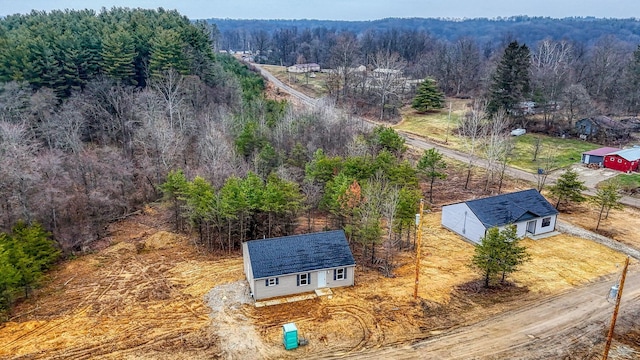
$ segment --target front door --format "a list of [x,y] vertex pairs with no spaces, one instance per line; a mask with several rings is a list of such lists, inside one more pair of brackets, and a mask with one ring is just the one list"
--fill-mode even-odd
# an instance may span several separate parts
[[318,272],[318,288],[322,288],[326,287],[326,270],[323,270]]
[[535,234],[536,224],[536,220],[531,221],[527,222],[527,232],[532,233],[530,234]]

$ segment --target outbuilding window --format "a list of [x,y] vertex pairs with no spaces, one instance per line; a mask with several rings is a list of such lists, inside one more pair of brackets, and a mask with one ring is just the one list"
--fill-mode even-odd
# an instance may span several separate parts
[[334,270],[334,280],[345,280],[347,276],[347,269],[345,268],[339,268]]
[[275,286],[279,284],[279,279],[277,278],[269,278],[265,280],[265,286]]
[[622,159],[618,159],[618,163],[622,163]]
[[547,217],[542,219],[542,227],[546,227],[550,226],[550,224],[551,220],[550,222],[551,217]]
[[302,286],[309,285],[310,283],[310,275],[309,273],[306,273],[302,274],[298,274],[297,277],[297,284],[298,286]]

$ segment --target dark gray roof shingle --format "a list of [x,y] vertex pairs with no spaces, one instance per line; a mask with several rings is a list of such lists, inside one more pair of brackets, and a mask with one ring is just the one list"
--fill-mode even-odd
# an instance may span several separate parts
[[487,228],[505,225],[530,219],[558,214],[558,211],[535,189],[527,190],[467,201],[465,202],[468,206],[478,218]]
[[250,241],[247,243],[254,279],[270,277],[316,270],[356,265],[343,230],[336,230],[324,232]]

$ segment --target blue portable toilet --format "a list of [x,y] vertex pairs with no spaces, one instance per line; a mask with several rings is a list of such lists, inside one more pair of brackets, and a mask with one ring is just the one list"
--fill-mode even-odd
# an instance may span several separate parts
[[283,326],[283,343],[286,350],[294,349],[298,347],[298,331],[296,325],[293,323],[288,323]]

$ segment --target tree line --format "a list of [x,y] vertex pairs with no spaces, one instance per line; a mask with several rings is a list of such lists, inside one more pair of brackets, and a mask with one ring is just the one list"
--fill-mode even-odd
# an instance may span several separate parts
[[[357,111],[363,104],[373,108],[378,106],[391,108],[389,115],[396,116],[398,108],[406,98],[399,84],[404,82],[388,74],[386,79],[368,76],[356,70],[360,64],[370,69],[383,68],[398,71],[404,78],[419,79],[432,78],[447,96],[486,98],[495,91],[494,76],[506,51],[513,42],[528,49],[529,55],[522,59],[527,65],[523,70],[529,81],[522,92],[522,99],[537,103],[537,112],[542,113],[545,131],[561,134],[582,117],[600,115],[635,116],[640,111],[637,85],[640,81],[639,36],[628,36],[626,29],[637,32],[637,21],[609,19],[553,19],[518,17],[493,21],[477,19],[454,22],[435,20],[445,29],[462,28],[470,24],[503,25],[509,29],[487,39],[474,32],[458,31],[456,36],[447,36],[435,27],[419,26],[421,19],[407,19],[394,21],[364,22],[353,27],[349,23],[342,27],[340,22],[326,24],[309,21],[288,21],[208,20],[221,28],[218,45],[220,49],[249,50],[256,54],[254,61],[282,65],[311,62],[336,71],[326,84],[331,96],[339,102],[344,99]],[[398,26],[382,26],[391,23]]]
[[60,254],[60,251],[51,237],[50,233],[43,229],[43,227],[36,223],[29,225],[23,222],[18,222],[8,233],[0,232],[0,315],[20,296],[28,297],[33,287],[38,284],[46,272],[55,262]]
[[171,68],[183,75],[196,75],[210,85],[215,75],[212,65],[213,53],[210,45],[211,37],[216,32],[213,27],[203,22],[193,24],[185,17],[175,11],[114,8],[109,10],[104,9],[97,13],[92,10],[74,11],[70,10],[45,12],[33,11],[29,14],[8,16],[0,20],[0,82],[26,81],[34,91],[43,88],[51,89],[60,98],[68,98],[74,90],[84,89],[91,80],[102,75],[127,85],[146,86],[151,78]]

